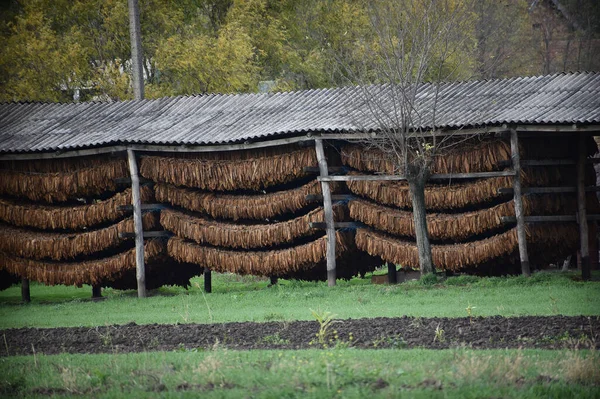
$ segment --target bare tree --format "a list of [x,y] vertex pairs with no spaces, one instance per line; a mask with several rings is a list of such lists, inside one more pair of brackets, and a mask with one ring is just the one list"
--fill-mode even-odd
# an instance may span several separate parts
[[473,15],[468,0],[399,0],[394,2],[386,1],[371,2],[370,11],[373,36],[364,40],[364,61],[350,64],[344,59],[337,59],[354,86],[353,93],[357,99],[353,110],[356,128],[375,132],[365,143],[394,166],[394,173],[403,175],[408,182],[412,203],[417,247],[422,275],[435,272],[432,257],[426,218],[425,197],[425,185],[431,173],[431,168],[435,158],[457,144],[457,136],[439,133],[436,126],[440,82],[465,77],[464,72],[470,70],[464,65],[473,48]]

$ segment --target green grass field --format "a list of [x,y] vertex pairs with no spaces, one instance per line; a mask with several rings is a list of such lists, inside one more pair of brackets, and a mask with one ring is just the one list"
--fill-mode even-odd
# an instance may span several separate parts
[[33,397],[40,396],[117,398],[121,397],[152,398],[158,397],[257,398],[283,398],[288,397],[331,398],[446,397],[556,397],[591,398],[598,397],[600,380],[599,358],[597,353],[588,351],[499,350],[494,351],[452,350],[378,350],[232,351],[217,348],[206,352],[155,352],[133,354],[32,356],[0,359],[0,397]]
[[151,297],[139,300],[135,291],[104,290],[105,301],[90,301],[91,287],[53,287],[31,284],[32,304],[20,305],[20,289],[16,287],[0,292],[0,328],[24,327],[93,326],[134,322],[138,324],[163,323],[205,323],[239,321],[312,320],[311,308],[335,313],[338,318],[389,317],[409,316],[428,317],[467,317],[466,308],[471,304],[474,316],[571,315],[600,315],[600,281],[585,282],[575,281],[576,274],[537,273],[528,279],[522,277],[498,278],[454,277],[434,285],[424,285],[418,282],[410,282],[393,286],[371,284],[369,279],[355,279],[341,282],[331,289],[324,283],[285,281],[268,288],[268,280],[231,275],[213,275],[213,293],[204,295],[202,278],[192,279],[193,287],[187,290],[177,287],[166,287],[153,292]]
[[[79,355],[66,354],[0,358],[0,397],[193,397],[224,398],[337,397],[341,398],[380,397],[556,397],[591,398],[600,397],[600,355],[594,350],[472,350],[468,348],[436,351],[421,349],[372,350],[345,349],[292,351],[231,351],[217,345],[211,350],[188,350],[131,354]],[[370,280],[353,279],[330,289],[325,283],[283,281],[271,288],[265,279],[213,274],[213,294],[203,294],[201,278],[193,279],[191,288],[163,287],[145,299],[137,299],[135,291],[104,290],[105,301],[90,301],[91,288],[53,287],[31,284],[32,304],[20,305],[20,289],[16,287],[0,292],[0,328],[22,327],[92,326],[129,323],[202,323],[236,321],[304,320],[313,318],[311,309],[333,312],[339,319],[380,316],[466,317],[470,305],[475,316],[562,315],[600,315],[600,275],[595,271],[593,282],[580,282],[574,273],[537,273],[528,279],[521,277],[499,278],[456,277],[436,282],[410,282],[395,286],[371,285]]]

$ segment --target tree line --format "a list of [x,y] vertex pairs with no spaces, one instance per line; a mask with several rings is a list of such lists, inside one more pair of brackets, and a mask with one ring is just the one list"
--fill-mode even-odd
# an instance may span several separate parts
[[[354,76],[368,77],[363,71],[376,70],[379,62],[386,62],[377,56],[377,33],[369,9],[373,2],[365,0],[139,0],[144,59],[143,63],[146,97],[151,98],[184,94],[256,92],[260,85],[272,91],[320,88],[356,83]],[[0,101],[48,101],[123,100],[132,98],[130,50],[127,0],[11,0],[0,5]],[[471,3],[461,26],[460,42],[450,44],[456,50],[443,75],[452,79],[493,78],[558,72],[568,70],[590,70],[599,68],[597,59],[600,5],[594,0],[479,0]],[[423,79],[433,81],[440,71],[433,71]],[[377,0],[382,4],[409,0]]]

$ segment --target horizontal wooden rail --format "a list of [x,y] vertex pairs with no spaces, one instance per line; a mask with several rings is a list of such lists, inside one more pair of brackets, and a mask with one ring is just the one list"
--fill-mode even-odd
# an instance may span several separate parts
[[[359,228],[364,227],[364,225],[360,223],[356,222],[335,222],[334,224],[334,228],[338,229],[353,228]],[[309,225],[311,228],[318,229],[326,229],[327,227],[326,223],[322,222],[310,222]]]
[[539,133],[547,133],[555,132],[559,133],[570,132],[589,132],[593,135],[600,134],[600,126],[596,125],[579,125],[575,124],[567,125],[547,125],[534,124],[530,125],[517,125],[516,130],[521,133],[522,132],[528,132],[532,135],[520,134],[518,136],[529,137],[539,137]]
[[[123,178],[118,178],[114,179],[114,181],[116,184],[123,185],[131,185],[131,178],[129,177],[125,177]],[[140,184],[144,184],[153,183],[153,181],[151,180],[140,177],[139,178],[139,182]]]
[[[530,159],[528,160],[521,160],[521,166],[524,167],[552,166],[573,166],[576,164],[576,160],[566,159]],[[507,168],[512,166],[511,160],[498,161],[497,166],[501,168]],[[600,163],[600,157],[596,158],[588,158],[586,161],[587,164],[591,164]]]
[[[558,222],[577,222],[577,216],[573,215],[553,215],[549,216],[525,216],[524,221],[528,223]],[[516,223],[516,217],[512,216],[504,216],[500,218],[502,223]],[[596,221],[600,220],[600,215],[594,215],[590,214],[586,216],[588,221]]]
[[[162,204],[141,204],[141,210],[144,211],[156,211],[161,210],[166,208],[166,205]],[[122,211],[126,211],[128,212],[133,211],[133,205],[120,205],[119,207],[118,205],[118,210]]]
[[[356,196],[349,194],[334,194],[330,196],[333,201],[345,201],[350,200],[356,198]],[[309,201],[321,201],[323,200],[323,196],[318,194],[310,194],[306,195],[306,200]]]
[[[406,180],[405,176],[397,175],[349,175],[345,176],[337,176],[317,177],[319,181],[331,182],[336,181],[399,181]],[[508,171],[486,172],[470,173],[439,174],[434,174],[430,176],[431,180],[463,179],[499,177],[507,177],[514,176],[514,171]]]
[[[347,171],[347,168],[341,167],[330,166],[328,169],[329,173],[341,173]],[[320,173],[320,171],[319,167],[303,167],[303,171],[307,173]]]
[[442,174],[434,174],[429,177],[433,180],[458,179],[484,178],[497,177],[513,177],[516,173],[512,170],[505,171],[484,172],[466,173]]
[[[523,194],[540,194],[563,193],[576,193],[576,187],[529,187],[527,188],[523,188],[522,191]],[[513,194],[513,188],[498,188],[498,194]],[[600,186],[590,186],[585,189],[586,192],[596,192],[600,191]]]
[[[166,231],[144,231],[143,233],[143,237],[146,238],[154,238],[169,237],[173,236],[173,233]],[[125,239],[128,238],[135,238],[135,233],[131,232],[126,232],[122,233],[119,233],[119,238]]]
[[531,159],[529,160],[522,160],[521,163],[522,166],[552,166],[571,165],[575,165],[575,161],[566,159],[557,159],[553,160],[549,159],[543,160]]
[[[576,160],[566,159],[532,159],[528,160],[522,160],[521,163],[522,166],[567,166],[576,164]],[[589,164],[600,163],[600,158],[587,158],[585,163]]]

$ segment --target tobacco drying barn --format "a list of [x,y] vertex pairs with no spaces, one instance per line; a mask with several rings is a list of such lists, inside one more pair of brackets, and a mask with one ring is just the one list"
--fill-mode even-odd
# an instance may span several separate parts
[[[0,103],[0,285],[4,288],[23,279],[44,283],[135,288],[141,279],[135,265],[146,267],[141,282],[149,289],[166,284],[188,285],[191,276],[210,271],[299,279],[325,279],[346,278],[369,271],[387,261],[405,268],[419,268],[408,184],[394,175],[393,166],[362,144],[379,130],[365,118],[355,87],[270,94],[208,95],[106,103]],[[439,270],[496,275],[521,272],[524,248],[532,268],[541,268],[579,251],[583,262],[597,265],[596,222],[599,213],[593,155],[598,151],[593,137],[600,134],[600,73],[575,73],[546,76],[441,84],[434,123],[431,115],[433,86],[422,84],[416,101],[422,117],[416,129],[440,135],[473,136],[433,163],[432,177],[425,193],[434,263]],[[520,191],[525,240],[519,245],[514,191]],[[380,85],[378,94],[385,98],[388,88]]]

